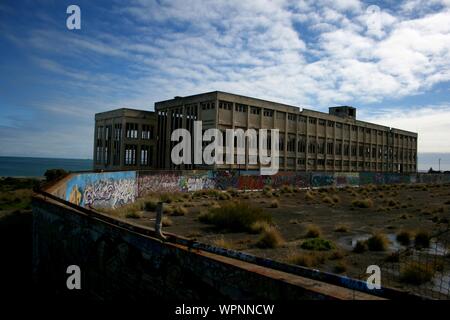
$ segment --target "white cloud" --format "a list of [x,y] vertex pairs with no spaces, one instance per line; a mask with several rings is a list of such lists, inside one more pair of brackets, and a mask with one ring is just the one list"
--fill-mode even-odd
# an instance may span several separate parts
[[428,105],[430,106],[413,107],[406,110],[402,108],[387,108],[382,111],[376,116],[368,116],[367,121],[378,123],[388,126],[402,129],[418,133],[418,150],[421,152],[450,152],[450,140],[448,139],[450,131],[450,105]]
[[[101,107],[124,106],[147,109],[157,100],[166,99],[176,95],[188,95],[204,91],[221,90],[299,105],[324,106],[347,103],[354,105],[392,100],[431,90],[433,86],[450,80],[450,12],[448,0],[433,0],[428,4],[421,0],[406,1],[396,8],[381,8],[379,30],[368,28],[368,5],[356,0],[272,0],[244,1],[238,0],[218,1],[183,0],[157,1],[136,0],[125,6],[120,0],[114,3],[111,19],[118,23],[125,19],[127,28],[126,33],[111,33],[107,27],[87,33],[67,33],[54,30],[30,30],[25,38],[9,36],[17,44],[32,51],[34,62],[45,70],[60,76],[69,88],[77,90],[86,96],[81,107],[91,112],[98,111]],[[429,137],[427,143],[437,150],[450,149],[444,142],[433,143]],[[66,112],[72,113],[74,104],[70,101],[57,100],[63,105],[69,106]],[[51,110],[58,104],[48,103],[44,110]],[[450,135],[450,129],[444,125],[440,128]],[[78,62],[76,67],[61,61]],[[440,131],[432,130],[434,136],[441,137]],[[419,113],[409,115],[420,114],[427,123],[432,120]],[[442,117],[448,114],[440,109]]]

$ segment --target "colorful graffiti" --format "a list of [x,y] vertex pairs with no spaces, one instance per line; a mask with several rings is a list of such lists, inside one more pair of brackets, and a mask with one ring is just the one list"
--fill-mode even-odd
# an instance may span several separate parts
[[137,196],[136,171],[129,171],[127,172],[93,173],[85,174],[77,174],[72,177],[65,183],[66,187],[66,192],[65,199],[72,203],[86,207],[103,208],[115,208],[135,201]]
[[213,177],[215,184],[215,188],[221,190],[225,190],[229,188],[238,188],[240,172],[236,171],[230,171],[226,170],[224,171],[217,171],[213,172]]
[[181,191],[189,192],[192,191],[196,191],[206,189],[214,189],[215,185],[213,177],[210,172],[204,172],[202,173],[189,173],[185,174],[183,173],[180,177],[179,186]]
[[150,193],[157,192],[177,192],[181,191],[180,186],[181,171],[164,171],[158,172],[154,171],[152,172],[142,172],[138,173],[138,193],[140,198]]
[[335,181],[333,173],[312,173],[311,181],[312,187],[318,187],[333,186]]
[[358,186],[360,182],[360,178],[358,173],[335,173],[334,176],[335,181],[335,185],[338,187],[349,186]]
[[287,185],[305,188],[307,187],[352,186],[373,184],[424,183],[441,183],[450,182],[450,174],[420,174],[377,173],[365,172],[360,173],[296,172],[281,172],[272,176],[261,176],[258,171],[125,171],[123,172],[82,173],[75,173],[61,181],[60,185],[55,186],[52,193],[70,202],[81,206],[99,208],[103,207],[114,208],[135,201],[136,197],[142,197],[150,193],[159,192],[187,192],[208,189],[218,189],[225,190],[229,188],[234,188],[242,190],[259,190],[267,186],[278,188]]

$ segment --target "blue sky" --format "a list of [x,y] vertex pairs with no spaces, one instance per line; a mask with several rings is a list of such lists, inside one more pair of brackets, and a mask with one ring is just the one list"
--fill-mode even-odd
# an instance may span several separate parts
[[[43,0],[39,1],[0,1],[0,155],[78,158],[92,158],[94,113],[118,107],[152,109],[155,101],[207,91],[220,90],[272,100],[323,111],[334,105],[349,104],[358,108],[358,118],[419,133],[419,153],[439,153],[450,168],[450,145],[450,0],[428,0],[363,2],[355,0],[328,0],[188,1],[184,0],[86,1]],[[67,30],[66,25],[66,9],[71,3],[81,7],[81,30]],[[430,163],[434,163],[436,156],[431,156]]]

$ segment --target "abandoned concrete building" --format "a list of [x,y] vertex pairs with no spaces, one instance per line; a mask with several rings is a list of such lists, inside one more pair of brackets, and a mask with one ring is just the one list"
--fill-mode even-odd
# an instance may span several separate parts
[[157,121],[155,112],[122,108],[95,114],[95,121],[94,144],[94,170],[100,170],[147,169],[154,168],[156,161],[156,135]]
[[382,172],[398,172],[402,173],[417,172],[417,133],[357,120],[355,108],[348,106],[329,107],[329,114],[298,107],[224,92],[215,91],[207,93],[175,98],[155,103],[155,112],[121,109],[97,114],[94,147],[94,155],[95,169],[122,169],[145,168],[174,169],[218,169],[257,170],[260,165],[241,164],[189,165],[175,166],[170,159],[171,149],[176,142],[170,141],[172,131],[178,128],[184,128],[192,132],[194,121],[202,121],[203,131],[210,128],[227,129],[278,129],[280,134],[279,147],[280,156],[279,163],[280,170],[293,171]]

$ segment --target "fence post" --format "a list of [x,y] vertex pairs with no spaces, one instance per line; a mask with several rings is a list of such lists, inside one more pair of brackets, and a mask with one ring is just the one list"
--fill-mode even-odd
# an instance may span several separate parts
[[155,230],[157,236],[162,239],[164,240],[167,238],[163,235],[162,230],[162,218],[164,206],[164,203],[162,202],[158,202],[156,211]]

